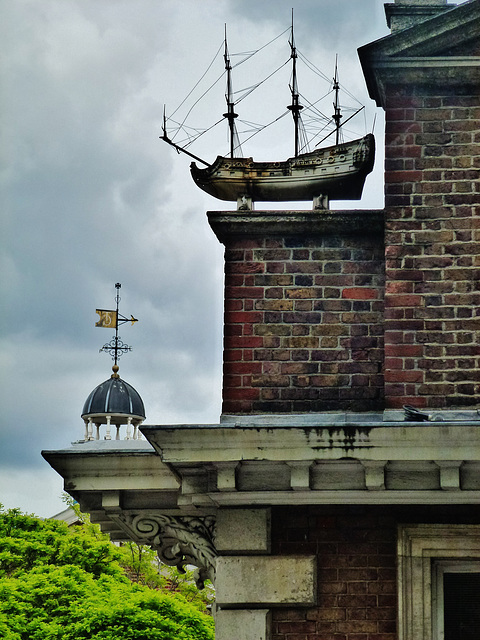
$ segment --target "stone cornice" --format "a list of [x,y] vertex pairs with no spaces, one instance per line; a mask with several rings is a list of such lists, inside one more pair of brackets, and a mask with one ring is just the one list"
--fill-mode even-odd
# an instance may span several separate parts
[[394,31],[401,29],[410,27],[419,22],[436,16],[444,12],[456,7],[456,5],[449,4],[439,5],[440,4],[411,6],[410,4],[404,5],[399,5],[395,3],[386,3],[384,6],[388,26]]
[[377,57],[412,56],[420,56],[425,57],[443,55],[454,47],[468,45],[480,37],[480,0],[473,0],[438,15],[412,27],[390,35],[359,48],[360,58],[367,61]]
[[386,108],[387,85],[396,86],[430,86],[438,88],[480,86],[480,57],[454,57],[413,57],[379,58],[371,61],[363,66],[370,97],[376,101],[377,105]]
[[480,425],[478,421],[467,423],[443,422],[437,425],[430,423],[399,423],[334,425],[300,426],[253,425],[247,426],[202,425],[148,426],[142,427],[142,431],[157,450],[164,461],[172,465],[182,464],[238,462],[244,460],[283,461],[344,460],[348,458],[356,460],[397,460],[401,461],[462,460],[480,461]]
[[207,214],[210,225],[220,242],[224,243],[236,239],[244,237],[296,236],[301,235],[311,236],[336,235],[383,234],[384,224],[384,210],[355,210],[295,211],[254,211],[247,212],[241,211],[209,211]]
[[405,29],[360,48],[358,51],[370,96],[381,106],[385,108],[386,85],[417,85],[434,84],[441,82],[443,86],[480,85],[480,58],[478,52],[480,37],[480,0],[473,0],[440,14],[410,28]]
[[97,490],[110,491],[117,491],[123,489],[142,491],[176,491],[180,484],[167,466],[159,457],[151,446],[144,443],[149,448],[142,451],[131,448],[120,449],[113,441],[107,442],[103,441],[101,447],[75,445],[68,449],[53,451],[42,451],[42,456],[65,480],[65,486],[68,491],[85,491],[94,486]]
[[215,575],[216,553],[213,526],[218,509],[276,505],[345,504],[478,504],[480,497],[480,422],[477,411],[438,412],[431,416],[432,422],[413,423],[402,421],[403,412],[339,413],[280,415],[225,415],[218,424],[143,426],[142,431],[154,449],[128,450],[110,443],[95,447],[76,446],[62,451],[44,452],[44,457],[65,479],[65,487],[113,540],[133,539],[139,543],[153,545],[163,562],[181,567],[191,563],[198,567],[198,584]]

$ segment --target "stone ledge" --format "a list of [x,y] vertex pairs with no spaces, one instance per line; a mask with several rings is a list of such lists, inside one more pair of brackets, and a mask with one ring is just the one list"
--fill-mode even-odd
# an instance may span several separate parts
[[222,494],[218,493],[190,496],[190,505],[203,510],[207,503],[210,509],[214,506],[221,508],[226,507],[260,507],[268,503],[270,506],[343,505],[466,505],[478,506],[480,499],[480,491],[455,491],[433,490],[426,491],[415,489],[401,491],[354,491],[350,490],[314,491],[240,491]]
[[220,242],[224,243],[230,240],[247,237],[295,236],[336,235],[370,235],[375,234],[383,237],[384,227],[384,210],[372,210],[278,211],[208,211],[207,216],[211,227]]

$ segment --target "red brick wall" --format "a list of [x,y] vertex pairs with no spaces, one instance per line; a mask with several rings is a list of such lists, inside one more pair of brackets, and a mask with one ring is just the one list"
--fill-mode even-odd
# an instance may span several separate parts
[[316,607],[273,610],[272,640],[397,640],[397,583],[396,560],[397,526],[401,523],[429,522],[474,524],[479,522],[479,512],[468,505],[458,506],[411,506],[351,506],[317,505],[301,507],[277,507],[272,510],[272,553],[285,555],[314,554],[318,559],[318,594]]
[[389,87],[386,112],[385,239],[375,234],[368,236],[368,210],[363,235],[342,235],[344,230],[318,236],[274,237],[266,233],[254,239],[245,237],[229,238],[226,243],[226,292],[223,413],[302,412],[333,410],[372,410],[409,405],[432,408],[458,408],[477,405],[480,392],[480,98],[473,89],[455,87],[451,94],[431,87],[412,87]]
[[268,238],[235,240],[227,244],[225,263],[226,269],[223,408],[223,413],[262,412],[296,412],[351,409],[366,410],[383,407],[383,329],[384,261],[383,237],[371,236]]
[[387,407],[399,407],[406,403],[429,407],[466,407],[477,403],[480,392],[480,102],[478,94],[468,88],[448,95],[439,88],[389,89],[386,114],[386,279],[385,314],[385,391]]
[[396,640],[396,523],[392,517],[382,515],[382,509],[363,509],[316,506],[312,507],[275,509],[274,513],[273,534],[273,552],[285,554],[315,554],[318,558],[318,606],[310,609],[286,609],[273,612],[273,640]]

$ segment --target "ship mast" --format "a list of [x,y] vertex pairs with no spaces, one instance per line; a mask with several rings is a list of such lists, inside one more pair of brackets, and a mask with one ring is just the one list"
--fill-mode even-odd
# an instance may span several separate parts
[[340,86],[338,80],[338,55],[335,62],[335,73],[333,81],[333,88],[335,92],[335,98],[333,106],[334,108],[334,113],[332,117],[335,123],[336,139],[336,145],[338,145],[340,141],[341,121],[342,116],[339,104],[339,92]]
[[236,131],[235,120],[239,115],[235,113],[234,108],[235,104],[233,100],[232,77],[232,68],[228,51],[226,25],[225,24],[225,44],[224,53],[225,69],[227,73],[227,84],[225,97],[227,105],[227,112],[222,115],[228,120],[230,136],[230,157],[234,158],[234,151],[236,144],[237,133]]
[[292,102],[287,108],[292,112],[294,122],[295,134],[295,157],[297,157],[299,153],[300,139],[299,129],[300,119],[300,112],[303,108],[303,106],[299,104],[299,98],[296,67],[297,55],[294,38],[293,19],[293,8],[292,11],[292,17],[291,34],[289,42],[291,48],[292,70],[292,81],[290,86]]

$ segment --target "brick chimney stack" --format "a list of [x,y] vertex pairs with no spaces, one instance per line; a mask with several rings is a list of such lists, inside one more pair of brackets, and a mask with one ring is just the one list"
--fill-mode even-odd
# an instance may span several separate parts
[[383,211],[255,211],[235,212],[209,212],[209,221],[218,238],[225,244],[225,307],[223,413],[314,412],[329,410],[374,410],[383,408],[383,322],[384,274]]

